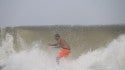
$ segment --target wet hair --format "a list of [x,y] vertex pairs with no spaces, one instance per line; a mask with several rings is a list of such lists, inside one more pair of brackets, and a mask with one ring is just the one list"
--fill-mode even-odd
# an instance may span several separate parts
[[55,34],[55,37],[60,37],[60,35],[59,34]]

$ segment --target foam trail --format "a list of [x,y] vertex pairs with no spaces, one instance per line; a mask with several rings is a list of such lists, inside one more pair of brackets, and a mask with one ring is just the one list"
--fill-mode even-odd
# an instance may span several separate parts
[[0,66],[1,66],[5,65],[6,61],[9,56],[10,55],[15,52],[13,48],[14,44],[13,43],[13,39],[12,35],[8,34],[6,34],[6,36],[4,40],[2,42],[2,46],[0,48]]
[[[124,56],[125,50],[124,52],[125,48],[125,35],[121,35],[123,36],[119,36],[118,39],[114,39],[110,44],[108,44],[106,48],[101,48],[97,49],[94,51],[89,51],[89,52],[85,54],[81,54],[81,55],[78,59],[74,60],[62,59],[59,66],[58,64],[57,66],[55,59],[56,53],[55,56],[52,49],[50,52],[43,51],[45,50],[40,49],[35,46],[36,48],[31,49],[30,51],[25,50],[18,53],[16,53],[10,56],[5,67],[1,70],[125,70],[125,54]],[[39,48],[39,45],[38,46]]]

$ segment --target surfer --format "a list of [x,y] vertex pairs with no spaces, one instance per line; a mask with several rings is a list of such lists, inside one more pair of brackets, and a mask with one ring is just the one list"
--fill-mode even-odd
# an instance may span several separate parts
[[62,38],[61,38],[59,34],[55,34],[55,37],[56,43],[52,44],[49,44],[49,46],[56,46],[56,48],[61,48],[61,49],[56,59],[56,60],[59,65],[59,62],[60,58],[67,57],[69,55],[70,51],[70,47],[68,43]]

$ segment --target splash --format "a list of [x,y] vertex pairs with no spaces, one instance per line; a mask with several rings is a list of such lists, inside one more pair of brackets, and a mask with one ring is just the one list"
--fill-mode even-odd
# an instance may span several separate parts
[[4,66],[8,57],[9,57],[9,55],[13,54],[15,52],[13,48],[14,44],[13,43],[13,36],[9,34],[6,34],[6,36],[4,40],[3,39],[2,44],[0,48],[0,66]]
[[29,50],[25,50],[17,53],[12,54],[7,60],[6,65],[2,70],[125,70],[125,54],[124,56],[125,50],[125,35],[122,35],[118,37],[118,38],[113,40],[110,44],[106,45],[106,48],[99,48],[93,51],[88,51],[88,53],[84,54],[84,53],[78,58],[74,60],[66,59],[62,59],[60,63],[60,65],[57,65],[55,60],[56,54],[55,55],[54,50],[51,49],[50,52],[47,52],[42,49],[38,48],[41,47],[36,43],[37,44],[32,46],[36,47]]

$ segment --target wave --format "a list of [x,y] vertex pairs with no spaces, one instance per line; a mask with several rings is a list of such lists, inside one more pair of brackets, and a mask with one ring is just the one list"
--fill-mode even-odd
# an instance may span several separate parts
[[[48,52],[46,51],[40,48],[39,49],[40,45],[36,42],[34,45],[30,46],[34,48],[26,50],[24,50],[19,52],[15,52],[13,48],[13,44],[12,42],[13,38],[10,34],[9,37],[7,36],[6,40],[4,40],[2,47],[6,47],[8,46],[11,48],[3,49],[2,50],[10,51],[12,51],[7,53],[9,54],[5,54],[5,51],[4,54],[0,54],[0,56],[2,56],[7,55],[6,60],[2,60],[5,62],[2,64],[6,65],[1,69],[4,70],[125,70],[125,54],[124,56],[125,50],[125,35],[121,35],[116,39],[115,39],[110,43],[106,45],[107,46],[103,48],[99,48],[93,51],[88,51],[87,53],[83,53],[76,59],[71,59],[67,58],[65,59],[61,59],[59,66],[56,62],[55,58],[58,51],[59,50],[54,50],[51,48],[47,49],[50,51]],[[25,46],[27,45],[22,45]],[[44,46],[46,45],[41,45]],[[8,49],[10,50],[7,50]],[[0,51],[1,52],[1,49]]]

